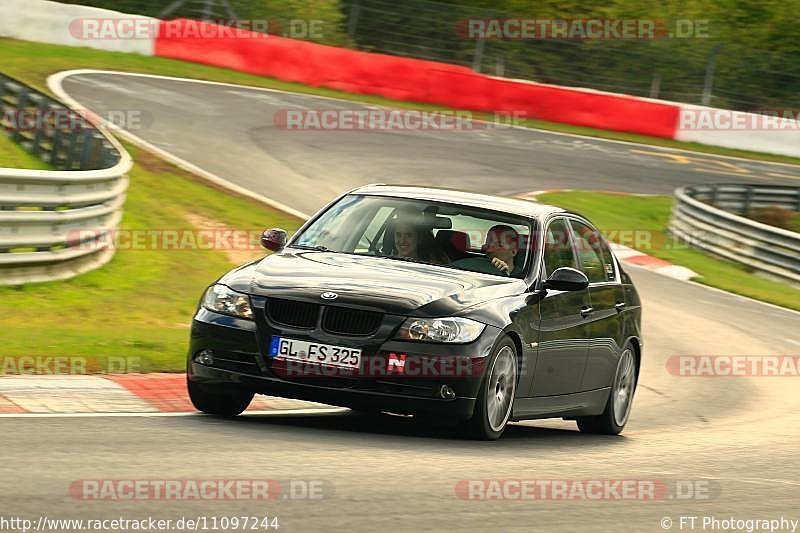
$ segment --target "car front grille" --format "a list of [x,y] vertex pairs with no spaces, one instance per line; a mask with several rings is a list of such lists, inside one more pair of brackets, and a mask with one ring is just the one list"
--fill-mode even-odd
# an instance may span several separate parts
[[269,299],[267,303],[266,310],[269,319],[273,322],[278,324],[301,329],[312,329],[316,326],[320,308],[319,304],[281,299]]
[[365,336],[374,333],[379,327],[384,316],[380,313],[340,307],[327,307],[324,312],[323,317],[322,326],[324,330],[330,333],[355,336]]
[[333,306],[323,306],[319,304],[290,300],[271,298],[267,300],[266,309],[267,318],[274,324],[301,329],[314,329],[317,325],[320,312],[322,309],[322,329],[329,333],[352,336],[366,336],[375,333],[381,325],[383,318],[383,313]]

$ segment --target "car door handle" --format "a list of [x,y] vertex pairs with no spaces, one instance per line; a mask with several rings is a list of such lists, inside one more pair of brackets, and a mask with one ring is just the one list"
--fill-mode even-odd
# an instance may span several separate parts
[[584,319],[588,316],[593,312],[593,308],[587,306],[583,306],[580,310],[580,314]]
[[626,306],[625,302],[619,301],[621,302],[617,302],[614,307],[618,311],[616,312],[621,312],[624,308]]

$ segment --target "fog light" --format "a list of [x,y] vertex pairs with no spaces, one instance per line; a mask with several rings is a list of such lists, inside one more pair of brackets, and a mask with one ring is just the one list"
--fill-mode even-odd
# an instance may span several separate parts
[[442,399],[450,400],[456,398],[455,392],[452,388],[447,385],[442,385],[439,391],[439,394]]
[[213,352],[210,350],[202,350],[196,354],[194,358],[195,362],[205,365],[213,365],[214,361],[213,356]]

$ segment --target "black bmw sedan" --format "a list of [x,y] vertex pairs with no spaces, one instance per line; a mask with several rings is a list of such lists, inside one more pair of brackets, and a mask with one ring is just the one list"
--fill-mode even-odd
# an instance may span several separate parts
[[478,439],[498,439],[509,421],[556,417],[576,420],[581,431],[618,435],[628,421],[642,357],[640,300],[632,283],[600,234],[587,219],[562,209],[514,199],[431,188],[368,185],[339,197],[305,223],[290,240],[282,229],[265,230],[261,243],[275,253],[230,271],[205,291],[193,320],[187,366],[189,396],[197,410],[229,417],[244,411],[256,393],[314,401],[361,410],[408,414],[461,426]]

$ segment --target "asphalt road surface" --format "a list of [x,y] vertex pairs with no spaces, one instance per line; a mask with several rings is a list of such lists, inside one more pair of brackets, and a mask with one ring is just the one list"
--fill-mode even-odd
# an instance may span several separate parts
[[[705,378],[676,376],[667,371],[667,359],[682,355],[791,355],[800,353],[800,315],[629,266],[643,299],[645,348],[640,384],[629,425],[620,438],[579,434],[571,421],[539,421],[513,424],[499,442],[472,442],[403,417],[366,417],[349,414],[281,417],[251,414],[229,422],[201,415],[170,417],[0,418],[4,460],[0,464],[0,516],[67,518],[278,516],[282,531],[340,530],[375,531],[457,530],[526,531],[656,531],[681,530],[680,516],[750,519],[800,519],[796,496],[800,485],[800,398],[797,377]],[[495,192],[515,193],[551,187],[587,187],[666,193],[679,184],[736,179],[663,158],[646,148],[522,131],[492,132],[491,140],[469,133],[285,132],[270,127],[270,109],[290,103],[314,107],[315,99],[235,88],[106,76],[82,76],[64,83],[71,95],[98,111],[138,106],[156,117],[151,128],[135,134],[205,169],[308,212],[349,186],[376,181],[438,184]],[[269,501],[86,501],[69,496],[70,484],[83,479],[242,479],[321,480],[326,488],[323,498]],[[682,497],[622,501],[573,499],[554,501],[465,500],[456,494],[462,480],[649,480],[694,487]],[[798,173],[787,167],[731,162],[766,181],[770,172]],[[702,531],[702,517],[694,531]]]
[[509,195],[551,188],[581,188],[633,192],[670,194],[678,186],[716,182],[799,183],[800,168],[684,153],[524,129],[505,129],[468,131],[404,131],[289,130],[274,126],[289,111],[354,110],[366,107],[349,102],[279,92],[166,79],[102,74],[86,74],[67,77],[62,87],[83,105],[107,117],[125,111],[135,135],[201,168],[306,213],[313,213],[340,192],[371,182],[442,186]]

